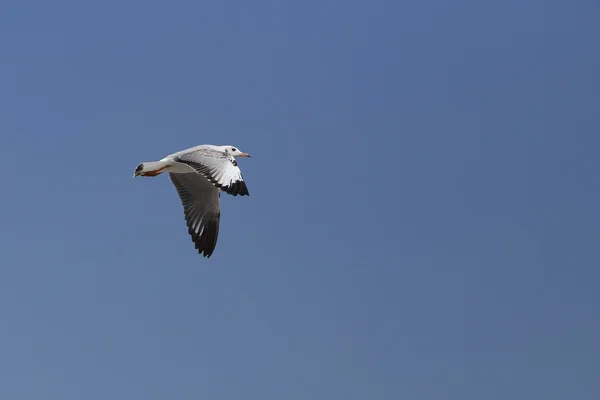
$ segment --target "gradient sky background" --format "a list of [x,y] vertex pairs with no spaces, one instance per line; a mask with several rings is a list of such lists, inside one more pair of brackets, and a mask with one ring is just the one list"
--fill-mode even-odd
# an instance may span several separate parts
[[[0,8],[0,147],[3,162],[0,219],[0,398],[9,400],[202,399],[461,399],[600,399],[600,241],[599,132],[600,8],[594,1],[263,1],[39,1],[3,2]],[[232,144],[254,155],[240,163],[251,197],[224,197],[219,243],[211,260],[197,255],[188,236],[179,199],[168,178],[131,179],[135,165],[202,143]]]

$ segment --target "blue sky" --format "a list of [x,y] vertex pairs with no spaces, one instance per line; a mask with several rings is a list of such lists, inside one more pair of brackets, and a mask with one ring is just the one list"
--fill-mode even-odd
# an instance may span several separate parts
[[[518,1],[244,1],[108,2],[3,2],[0,8],[0,139],[3,190],[0,227],[0,397],[7,399],[385,399],[599,399],[600,213],[598,111],[600,106],[598,6],[594,2]],[[236,145],[254,157],[239,162],[252,195],[243,198],[223,196],[220,240],[211,260],[196,255],[187,232],[179,199],[168,178],[131,179],[135,165],[202,143]]]

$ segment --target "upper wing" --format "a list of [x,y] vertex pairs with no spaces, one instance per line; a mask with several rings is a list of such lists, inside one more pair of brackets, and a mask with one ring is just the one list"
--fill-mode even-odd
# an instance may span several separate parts
[[199,254],[204,253],[205,258],[211,256],[216,246],[219,231],[220,211],[219,190],[216,188],[203,177],[193,173],[169,173],[169,176],[177,191],[183,205],[185,218],[189,233]]
[[234,196],[241,195],[249,195],[248,189],[235,159],[227,154],[213,149],[204,148],[200,148],[187,153],[176,155],[173,160],[188,165],[207,179],[214,185],[224,191]]

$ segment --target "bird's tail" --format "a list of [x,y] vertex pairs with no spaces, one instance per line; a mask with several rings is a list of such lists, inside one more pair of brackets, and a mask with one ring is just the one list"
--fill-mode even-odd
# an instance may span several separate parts
[[139,176],[148,176],[153,177],[161,174],[164,170],[169,164],[163,161],[157,161],[155,162],[144,162],[139,164],[136,168],[134,172],[134,177]]

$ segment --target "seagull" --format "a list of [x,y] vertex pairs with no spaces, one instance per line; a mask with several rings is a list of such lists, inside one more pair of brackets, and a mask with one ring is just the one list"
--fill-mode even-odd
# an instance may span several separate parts
[[220,195],[222,191],[234,196],[248,196],[249,192],[237,163],[236,157],[252,157],[233,146],[199,145],[170,155],[158,161],[139,163],[134,172],[134,176],[155,177],[166,172],[178,193],[183,206],[185,218],[189,233],[198,253],[208,258],[213,254],[218,237],[220,216]]

